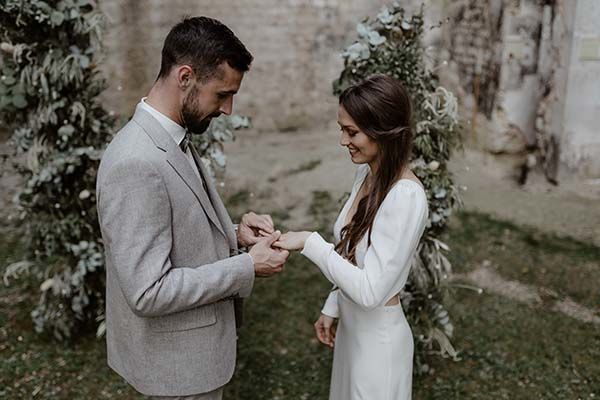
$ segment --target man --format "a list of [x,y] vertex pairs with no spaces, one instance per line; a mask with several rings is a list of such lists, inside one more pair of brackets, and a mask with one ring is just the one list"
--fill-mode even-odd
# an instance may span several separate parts
[[[217,21],[206,17],[186,18],[171,30],[164,43],[160,73],[148,96],[139,103],[132,119],[115,136],[103,156],[97,178],[98,213],[106,255],[106,332],[108,364],[137,390],[146,395],[167,397],[182,396],[193,399],[221,399],[223,387],[233,375],[236,353],[236,323],[240,299],[250,295],[255,276],[271,276],[281,271],[289,253],[270,247],[279,237],[269,216],[250,213],[243,216],[237,232],[194,147],[189,141],[189,133],[200,134],[206,130],[212,118],[232,112],[233,99],[253,58],[229,28]],[[238,246],[252,246],[248,253],[238,254]]]

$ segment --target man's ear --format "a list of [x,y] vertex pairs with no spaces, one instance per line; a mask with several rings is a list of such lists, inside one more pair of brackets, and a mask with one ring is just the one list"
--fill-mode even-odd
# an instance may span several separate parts
[[194,75],[192,68],[188,65],[182,65],[176,68],[176,76],[179,87],[185,90],[192,82]]

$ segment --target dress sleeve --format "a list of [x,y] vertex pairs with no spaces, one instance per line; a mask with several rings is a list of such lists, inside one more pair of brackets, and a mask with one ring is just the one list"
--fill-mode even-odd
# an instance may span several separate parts
[[339,289],[335,289],[330,292],[321,311],[321,313],[330,317],[334,318],[338,318],[339,314],[338,297]]
[[407,280],[412,258],[425,227],[428,212],[426,194],[416,182],[401,180],[391,189],[379,209],[372,228],[371,243],[365,255],[364,268],[360,269],[338,254],[331,243],[326,242],[317,232],[313,232],[306,241],[302,254],[316,264],[328,280],[339,287],[353,302],[368,310],[384,305],[387,301],[401,290]]

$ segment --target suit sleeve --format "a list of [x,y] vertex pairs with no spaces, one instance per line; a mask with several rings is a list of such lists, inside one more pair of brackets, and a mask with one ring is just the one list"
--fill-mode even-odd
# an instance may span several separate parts
[[382,306],[392,297],[401,290],[407,279],[413,255],[424,229],[427,217],[427,201],[422,189],[399,182],[390,192],[382,204],[373,224],[371,244],[365,254],[364,267],[360,269],[338,254],[331,243],[326,242],[318,233],[313,232],[306,242],[302,253],[318,266],[328,280],[339,287],[353,302],[368,310]]
[[172,242],[172,212],[166,187],[161,176],[148,161],[140,160],[128,160],[110,168],[98,186],[98,213],[105,246],[109,249],[106,253],[111,259],[122,292],[129,306],[136,315],[144,317],[161,316],[190,309],[230,297],[247,297],[251,292],[254,280],[254,269],[251,257],[246,253],[210,264],[199,266],[173,266],[170,257]]

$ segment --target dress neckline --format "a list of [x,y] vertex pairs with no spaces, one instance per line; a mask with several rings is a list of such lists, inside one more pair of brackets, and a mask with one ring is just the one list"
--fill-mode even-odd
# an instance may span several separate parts
[[[359,181],[356,182],[353,187],[349,197],[344,206],[341,213],[346,214],[342,220],[343,225],[340,229],[349,224],[348,217],[348,213],[360,191],[365,183],[365,181],[369,175],[371,168],[367,166],[367,173],[362,176]],[[404,181],[408,181],[413,183],[419,187],[424,191],[426,191],[422,184],[413,179],[409,178],[400,178],[393,184],[388,193],[392,191],[400,182]]]
[[[370,166],[369,168],[368,163],[365,168],[366,172],[355,183],[349,197],[341,211],[338,219],[341,219],[340,233],[342,228],[346,226],[349,221],[347,223],[347,215],[355,200],[370,171]],[[390,191],[394,189],[400,182],[405,181],[409,181],[416,185],[423,191],[425,190],[422,184],[412,179],[408,178],[400,178],[394,183],[390,189]]]

